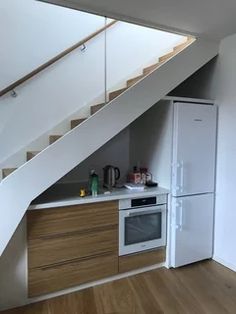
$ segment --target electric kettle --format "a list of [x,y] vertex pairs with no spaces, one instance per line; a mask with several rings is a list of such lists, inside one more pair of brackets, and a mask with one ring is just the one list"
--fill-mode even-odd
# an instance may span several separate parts
[[103,168],[104,176],[104,181],[103,186],[109,189],[110,189],[116,185],[116,181],[120,178],[120,172],[119,168],[111,166],[112,165],[108,165]]

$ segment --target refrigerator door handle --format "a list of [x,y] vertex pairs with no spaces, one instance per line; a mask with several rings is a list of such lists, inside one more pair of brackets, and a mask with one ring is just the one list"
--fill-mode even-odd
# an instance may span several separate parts
[[181,202],[180,213],[180,217],[179,230],[182,231],[183,229],[183,209],[182,204]]
[[175,186],[173,187],[175,192],[179,191],[182,192],[183,192],[184,180],[184,163],[182,159],[181,161],[180,161],[173,165],[173,168],[175,168]]
[[180,162],[180,188],[181,192],[183,192],[184,184],[184,163],[182,159]]
[[[177,224],[176,225],[176,229],[180,231],[184,230],[183,229],[183,200],[179,200],[176,204],[176,212],[180,213],[178,215],[178,220],[176,219]],[[178,210],[179,208],[179,212]]]

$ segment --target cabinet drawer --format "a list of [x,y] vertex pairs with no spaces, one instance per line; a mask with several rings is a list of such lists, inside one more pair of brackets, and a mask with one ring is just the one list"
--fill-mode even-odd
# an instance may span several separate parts
[[117,226],[106,227],[106,230],[98,230],[90,232],[83,233],[69,234],[62,236],[56,236],[48,238],[42,238],[32,239],[28,241],[28,262],[29,268],[33,268],[58,263],[69,260],[81,258],[105,253],[110,252],[118,252],[118,233]]
[[88,230],[95,228],[103,227],[118,224],[118,201],[113,201],[111,202],[104,202],[71,206],[54,208],[48,209],[36,210],[28,211],[27,215],[27,219],[28,239],[31,239],[41,237],[46,237],[52,235],[83,231]]
[[138,253],[122,256],[119,257],[119,271],[120,273],[130,271],[135,269],[144,267],[152,265],[159,263],[165,262],[166,254],[165,246],[161,248],[149,251],[146,251]]
[[34,269],[29,270],[29,297],[36,296],[60,290],[74,286],[91,281],[100,279],[109,276],[114,275],[118,273],[118,256],[115,254],[109,254],[101,256],[83,260],[77,261],[73,261],[56,266]]

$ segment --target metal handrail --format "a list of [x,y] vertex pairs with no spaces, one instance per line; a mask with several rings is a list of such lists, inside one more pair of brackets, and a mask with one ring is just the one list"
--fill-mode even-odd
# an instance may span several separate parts
[[24,76],[20,79],[11,84],[7,87],[0,91],[0,97],[13,90],[17,87],[22,84],[48,67],[67,55],[73,51],[81,46],[82,46],[87,42],[98,35],[118,22],[119,21],[114,20],[90,35],[85,38],[72,46],[48,61],[26,75]]

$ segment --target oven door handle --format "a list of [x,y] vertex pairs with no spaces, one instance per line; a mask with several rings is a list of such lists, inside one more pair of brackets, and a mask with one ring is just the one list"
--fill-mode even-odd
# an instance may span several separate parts
[[128,211],[127,216],[132,217],[145,215],[150,214],[159,213],[165,210],[166,209],[157,209],[153,210],[147,210],[136,212],[129,212]]

